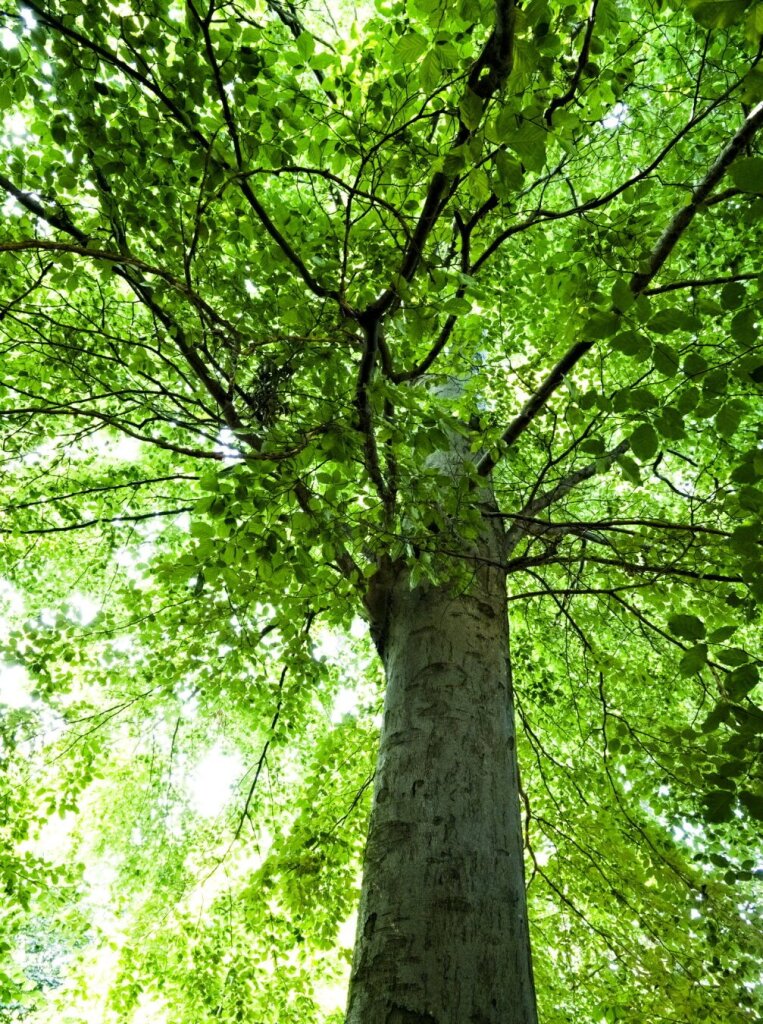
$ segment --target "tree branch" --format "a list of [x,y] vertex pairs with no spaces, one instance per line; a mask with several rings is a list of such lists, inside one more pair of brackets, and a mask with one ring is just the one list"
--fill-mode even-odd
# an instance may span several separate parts
[[[493,30],[469,73],[467,88],[482,100],[483,106],[503,86],[511,71],[513,56],[515,0],[496,0]],[[440,170],[432,176],[417,223],[406,247],[398,274],[405,281],[412,281],[422,259],[424,246],[450,197],[452,179]],[[367,315],[379,318],[390,310],[398,298],[397,291],[393,283],[367,308]],[[475,131],[459,120],[459,129],[450,149],[454,149],[466,143]]]
[[[763,101],[747,115],[742,125],[693,191],[691,201],[673,216],[654,248],[645,270],[633,274],[629,283],[633,296],[641,295],[662,267],[680,238],[688,228],[715,186],[719,183],[733,162],[744,150],[763,123]],[[501,440],[506,451],[523,432],[563,381],[565,376],[594,345],[593,341],[581,341],[577,342],[564,354],[506,429]],[[483,476],[490,473],[498,460],[487,452],[477,464],[477,472]]]
[[283,688],[288,668],[284,666],[279,679],[277,705],[269,729],[269,735],[263,746],[251,785],[246,798],[245,804],[231,842],[231,846],[237,841],[243,828],[244,821],[249,819],[249,810],[267,755],[281,712],[283,696]]
[[[510,553],[528,530],[537,513],[548,508],[560,500],[581,483],[610,468],[617,458],[629,449],[629,441],[623,441],[613,449],[594,461],[570,473],[552,488],[528,502],[516,516],[517,521],[506,533],[507,553]],[[548,526],[561,527],[561,524],[545,524]],[[585,525],[581,523],[581,528],[586,529]]]
[[642,294],[649,295],[661,294],[681,289],[691,289],[703,287],[719,286],[731,283],[756,280],[762,276],[760,272],[754,273],[750,272],[727,276],[723,276],[701,279],[677,281],[663,285],[644,289]]
[[[51,252],[65,252],[108,263],[118,267],[130,267],[149,275],[158,277],[175,290],[181,294],[195,307],[206,315],[211,321],[234,335],[238,333],[236,327],[224,318],[185,283],[163,268],[148,263],[124,252],[115,252],[66,242],[40,239],[24,239],[0,243],[0,252],[44,251]],[[40,216],[49,223],[53,223],[53,218],[40,211]],[[73,228],[72,234],[78,229]]]
[[126,522],[137,522],[159,517],[176,516],[193,511],[193,505],[174,509],[154,511],[145,513],[127,514],[113,517],[95,518],[61,526],[26,529],[0,529],[0,534],[38,535],[69,532],[83,529],[98,525],[105,525]]
[[379,337],[381,328],[378,319],[374,318],[364,325],[365,344],[358,372],[355,403],[358,415],[359,428],[364,437],[364,464],[384,504],[390,512],[394,497],[383,477],[380,466],[375,436],[372,411],[368,390],[372,378],[379,349]]
[[[691,570],[676,566],[657,566],[628,562],[621,559],[592,556],[586,553],[584,557],[585,562],[610,566],[618,568],[627,573],[648,573],[657,576],[674,576],[701,581],[745,584],[745,580],[740,576],[735,576]],[[581,560],[580,556],[559,557],[553,554],[543,554],[543,555],[510,559],[505,566],[507,572],[512,572],[540,565],[559,565],[578,564]]]
[[57,212],[48,210],[36,199],[16,186],[13,182],[4,175],[0,173],[0,185],[7,193],[11,195],[26,209],[33,213],[39,218],[54,227],[76,238],[83,245],[87,245],[90,239],[88,235],[75,226],[65,211],[61,210]]
[[136,489],[140,487],[156,483],[183,480],[197,481],[200,477],[190,474],[174,474],[115,484],[103,485],[90,487],[60,495],[55,495],[26,502],[22,502],[0,507],[0,512],[6,512],[69,500],[74,497],[129,488]]
[[[33,0],[24,4],[33,12],[39,22],[65,36],[96,55],[153,94],[174,120],[185,129],[196,144],[211,155],[214,160],[228,172],[234,169],[214,148],[213,143],[196,126],[189,115],[148,76],[110,50],[55,17]],[[293,266],[309,290],[319,297],[339,300],[338,292],[320,284],[294,248],[280,231],[245,180],[239,178],[241,191],[262,225]]]
[[[564,379],[566,375],[592,346],[593,342],[581,341],[570,348],[555,365],[535,392],[527,400],[518,414],[504,432],[501,439],[504,449],[508,449],[529,425]],[[501,457],[494,457],[491,452],[486,452],[477,463],[475,468],[480,476],[488,476]]]
[[676,213],[666,228],[654,249],[646,269],[633,275],[629,286],[634,295],[640,295],[663,266],[678,241],[733,162],[745,149],[763,123],[763,101],[755,106],[746,117],[743,124],[693,191],[691,201]]
[[592,0],[591,8],[586,27],[585,35],[574,73],[567,90],[562,95],[554,97],[546,111],[544,117],[547,125],[551,126],[554,111],[565,106],[573,100],[579,86],[585,66],[588,62],[595,21],[598,0]]
[[551,521],[539,519],[533,519],[521,513],[513,513],[491,512],[484,515],[497,518],[527,520],[537,523],[538,525],[563,529],[607,531],[626,533],[631,536],[635,535],[632,531],[624,528],[628,526],[640,526],[661,529],[694,533],[702,533],[725,538],[732,536],[729,532],[706,526],[689,523],[682,524],[658,520],[646,519],[625,519],[582,521],[575,520],[565,521]]
[[723,103],[738,87],[739,83],[735,83],[714,100],[701,112],[689,120],[665,145],[647,166],[607,193],[576,206],[560,211],[537,209],[523,221],[507,228],[496,236],[472,265],[471,273],[476,274],[483,265],[500,247],[509,238],[539,224],[568,218],[572,216],[588,213],[607,205],[624,192],[648,178],[651,173],[656,170],[674,148],[684,137]]

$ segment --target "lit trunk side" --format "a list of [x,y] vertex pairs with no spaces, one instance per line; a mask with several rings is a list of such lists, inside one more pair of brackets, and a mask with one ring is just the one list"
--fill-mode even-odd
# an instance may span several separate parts
[[[393,575],[381,602],[375,599],[375,630],[385,666],[387,686],[346,1024],[537,1024],[526,909],[504,574],[500,569],[482,565],[465,592],[424,585],[411,590],[405,570]],[[500,565],[504,532],[488,518],[478,553]]]

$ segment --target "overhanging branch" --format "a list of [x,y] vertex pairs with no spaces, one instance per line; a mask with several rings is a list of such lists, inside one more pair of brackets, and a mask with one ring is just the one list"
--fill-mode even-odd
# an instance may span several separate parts
[[705,287],[720,286],[731,283],[737,283],[756,280],[761,277],[761,272],[755,273],[750,272],[724,276],[719,276],[701,279],[694,279],[671,282],[667,284],[644,289],[642,294],[649,295],[661,294],[683,289],[692,289]]
[[[655,246],[645,269],[632,275],[629,285],[632,295],[637,296],[643,293],[667,260],[675,246],[733,162],[745,149],[763,123],[763,102],[759,102],[747,116],[742,125],[693,191],[691,201],[674,214]],[[501,439],[505,452],[527,428],[562,382],[567,374],[594,345],[594,341],[580,340],[568,349],[506,429]],[[483,476],[488,475],[500,460],[488,451],[477,463],[477,472]]]
[[99,525],[140,522],[160,517],[176,516],[193,511],[193,505],[165,510],[156,510],[144,513],[128,514],[110,517],[95,518],[88,520],[56,526],[22,529],[0,529],[0,534],[41,535],[77,531]]

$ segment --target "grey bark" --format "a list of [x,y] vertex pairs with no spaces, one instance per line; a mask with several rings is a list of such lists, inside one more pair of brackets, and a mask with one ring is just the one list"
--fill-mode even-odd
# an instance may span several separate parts
[[[346,1021],[350,1024],[537,1024],[526,907],[504,576],[500,569],[482,563],[467,588],[423,585],[410,589],[407,571],[387,567],[373,605],[376,638],[385,664],[387,688]],[[503,553],[503,529],[488,517],[475,553],[500,565]]]

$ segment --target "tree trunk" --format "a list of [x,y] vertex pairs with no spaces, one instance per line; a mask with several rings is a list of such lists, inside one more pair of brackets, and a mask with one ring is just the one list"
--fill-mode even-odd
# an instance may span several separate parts
[[[387,690],[363,880],[346,1024],[537,1024],[526,907],[504,576],[500,569],[482,564],[466,589],[421,585],[411,589],[407,571],[392,572],[384,590],[383,617],[377,600],[375,634],[386,669]],[[475,553],[500,564],[504,535],[496,520],[488,519]]]

